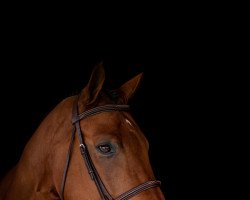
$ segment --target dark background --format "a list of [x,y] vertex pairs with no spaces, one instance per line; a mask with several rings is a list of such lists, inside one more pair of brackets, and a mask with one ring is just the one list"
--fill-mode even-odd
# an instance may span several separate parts
[[34,13],[27,15],[23,13],[19,16],[6,15],[6,19],[3,26],[1,64],[1,108],[0,169],[1,177],[17,162],[26,143],[45,116],[65,97],[78,93],[86,84],[90,76],[92,68],[99,62],[103,62],[106,72],[106,79],[105,86],[109,88],[116,88],[140,72],[145,74],[141,85],[131,102],[133,115],[149,140],[150,146],[150,156],[156,177],[162,181],[162,189],[165,195],[169,200],[191,198],[196,197],[200,199],[220,197],[217,192],[223,190],[222,186],[225,170],[221,165],[227,157],[225,149],[218,151],[226,141],[224,126],[225,116],[229,116],[232,110],[227,110],[231,100],[225,97],[232,88],[236,76],[231,76],[232,70],[225,63],[233,62],[234,58],[228,56],[227,52],[231,44],[227,42],[227,34],[220,30],[224,26],[219,19],[212,22],[207,18],[192,15],[166,14],[159,12],[152,18],[138,15],[138,19],[133,19],[127,23],[127,17],[116,23],[110,24],[100,18],[88,20],[76,21],[58,16],[47,19]]

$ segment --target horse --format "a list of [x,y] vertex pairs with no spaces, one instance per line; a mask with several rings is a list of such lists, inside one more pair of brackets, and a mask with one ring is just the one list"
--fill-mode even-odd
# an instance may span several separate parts
[[99,64],[94,67],[87,83],[77,95],[68,96],[56,105],[41,122],[36,130],[27,143],[18,162],[7,174],[1,182],[0,187],[0,200],[99,200],[125,200],[129,199],[138,200],[166,200],[160,186],[161,182],[155,179],[154,173],[148,156],[149,144],[145,136],[129,111],[129,107],[128,102],[135,93],[141,81],[143,73],[138,74],[121,85],[118,89],[108,90],[104,88],[105,70],[103,64]]

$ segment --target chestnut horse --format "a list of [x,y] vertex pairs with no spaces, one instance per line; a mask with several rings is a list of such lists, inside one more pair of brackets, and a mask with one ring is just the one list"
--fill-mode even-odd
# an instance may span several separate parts
[[160,181],[155,180],[148,156],[148,142],[144,135],[129,112],[127,103],[137,89],[143,73],[138,75],[121,85],[118,89],[106,91],[102,89],[105,77],[104,67],[100,63],[93,70],[88,83],[82,90],[79,95],[68,97],[58,104],[48,115],[42,122],[26,145],[19,161],[15,167],[8,173],[2,181],[0,187],[0,200],[51,200],[55,199],[74,200],[123,200],[127,199],[140,200],[163,200],[165,199],[160,188]]

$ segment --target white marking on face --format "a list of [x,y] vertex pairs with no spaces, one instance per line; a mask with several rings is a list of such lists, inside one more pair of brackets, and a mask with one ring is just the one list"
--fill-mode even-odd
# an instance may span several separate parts
[[125,119],[126,123],[127,123],[132,127],[133,127],[132,123],[127,119]]

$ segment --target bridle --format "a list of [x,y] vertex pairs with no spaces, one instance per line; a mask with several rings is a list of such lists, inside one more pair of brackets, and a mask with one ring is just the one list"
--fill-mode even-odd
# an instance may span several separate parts
[[114,198],[110,195],[102,181],[97,171],[91,158],[86,145],[82,136],[83,135],[80,126],[80,121],[90,116],[95,115],[102,112],[125,111],[129,111],[129,105],[123,105],[109,104],[97,107],[87,110],[80,114],[78,114],[78,95],[73,105],[72,114],[72,123],[73,127],[72,134],[65,165],[61,186],[61,191],[60,195],[62,200],[64,200],[64,190],[66,181],[67,173],[70,161],[71,154],[73,146],[73,142],[75,137],[75,132],[77,132],[78,138],[80,145],[80,151],[83,158],[89,174],[91,178],[95,183],[101,197],[101,200],[126,200],[146,190],[151,188],[160,186],[161,182],[157,180],[153,180],[147,181],[133,188],[128,191],[123,193],[116,198]]

